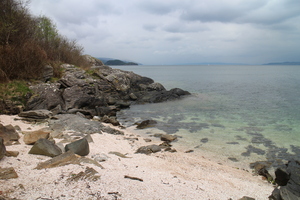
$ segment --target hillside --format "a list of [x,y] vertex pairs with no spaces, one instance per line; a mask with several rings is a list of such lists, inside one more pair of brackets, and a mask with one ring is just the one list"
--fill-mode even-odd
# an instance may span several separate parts
[[98,59],[102,61],[105,65],[139,65],[139,64],[134,62],[121,60],[112,58],[102,58],[98,57]]

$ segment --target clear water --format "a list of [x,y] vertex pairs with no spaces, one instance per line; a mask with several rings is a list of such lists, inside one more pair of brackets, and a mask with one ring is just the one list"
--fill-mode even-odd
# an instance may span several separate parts
[[118,114],[119,121],[126,126],[132,126],[134,122],[147,119],[155,119],[158,123],[155,128],[134,131],[141,134],[150,133],[164,133],[175,134],[182,137],[177,143],[202,155],[206,154],[220,160],[230,162],[234,165],[243,164],[248,166],[250,162],[261,160],[272,162],[275,167],[291,159],[300,159],[300,66],[235,66],[120,66],[119,68],[149,77],[162,84],[168,89],[178,87],[191,92],[192,96],[176,101],[155,104],[133,105],[129,110],[124,110]]

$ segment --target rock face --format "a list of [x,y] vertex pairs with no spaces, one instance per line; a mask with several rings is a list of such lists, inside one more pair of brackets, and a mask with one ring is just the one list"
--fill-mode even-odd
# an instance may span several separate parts
[[276,200],[293,200],[300,199],[300,162],[298,161],[292,160],[286,165],[282,167],[277,169],[275,172],[276,177],[275,182],[280,186],[276,188],[275,188],[272,194],[269,198],[269,199]]
[[57,156],[61,154],[62,154],[62,152],[60,148],[52,142],[46,139],[42,138],[37,141],[36,142],[33,146],[29,152],[29,154],[43,155],[53,157]]
[[[177,88],[168,91],[160,84],[155,82],[150,78],[144,77],[131,72],[111,68],[103,65],[99,66],[94,66],[90,71],[85,71],[72,65],[64,64],[62,66],[65,72],[62,78],[55,83],[43,83],[35,85],[30,88],[33,92],[33,94],[28,101],[25,110],[33,110],[44,109],[52,111],[55,113],[73,113],[75,108],[80,112],[89,117],[92,117],[97,115],[102,117],[106,115],[110,116],[114,116],[116,112],[123,108],[129,107],[130,102],[143,103],[153,103],[177,99],[190,93]],[[95,61],[95,64],[102,64]]]

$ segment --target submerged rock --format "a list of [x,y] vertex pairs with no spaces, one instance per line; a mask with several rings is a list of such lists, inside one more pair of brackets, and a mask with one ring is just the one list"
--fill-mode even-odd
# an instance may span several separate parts
[[139,129],[143,129],[151,127],[153,127],[158,123],[154,120],[147,120],[143,121],[137,125],[138,130]]

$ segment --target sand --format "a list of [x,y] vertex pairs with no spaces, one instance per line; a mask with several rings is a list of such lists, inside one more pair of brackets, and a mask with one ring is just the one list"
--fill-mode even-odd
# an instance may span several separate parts
[[[165,152],[161,152],[149,155],[139,154],[134,154],[138,147],[158,143],[160,141],[145,142],[144,138],[134,134],[127,129],[122,129],[126,135],[113,135],[105,133],[101,134],[97,133],[91,135],[94,141],[90,146],[90,153],[87,157],[92,158],[98,155],[103,155],[108,157],[106,161],[99,163],[105,168],[103,169],[92,164],[84,163],[80,165],[68,165],[55,168],[38,170],[34,169],[38,163],[51,159],[45,156],[33,155],[27,154],[31,147],[24,144],[21,132],[20,145],[7,146],[7,150],[20,152],[19,157],[4,157],[0,162],[0,167],[4,168],[9,167],[14,167],[19,177],[15,179],[4,180],[0,180],[1,190],[2,195],[12,198],[21,199],[113,199],[160,199],[164,200],[169,199],[211,199],[218,200],[239,199],[245,196],[251,197],[260,200],[266,200],[274,188],[259,176],[254,176],[251,172],[211,161],[203,155],[201,156],[191,153],[184,153],[187,149],[177,149],[176,153]],[[32,124],[18,120],[14,120],[15,116],[0,115],[0,122],[4,125],[10,124],[19,126],[22,131],[31,130],[36,130],[47,126],[47,124]],[[97,181],[85,179],[77,181],[70,181],[69,179],[79,173],[85,171],[88,166],[99,172],[95,175],[101,176]],[[125,154],[128,158],[124,158],[108,153],[113,151]],[[138,178],[139,180],[124,178],[124,176],[129,176]],[[127,138],[134,138],[130,140]]]

